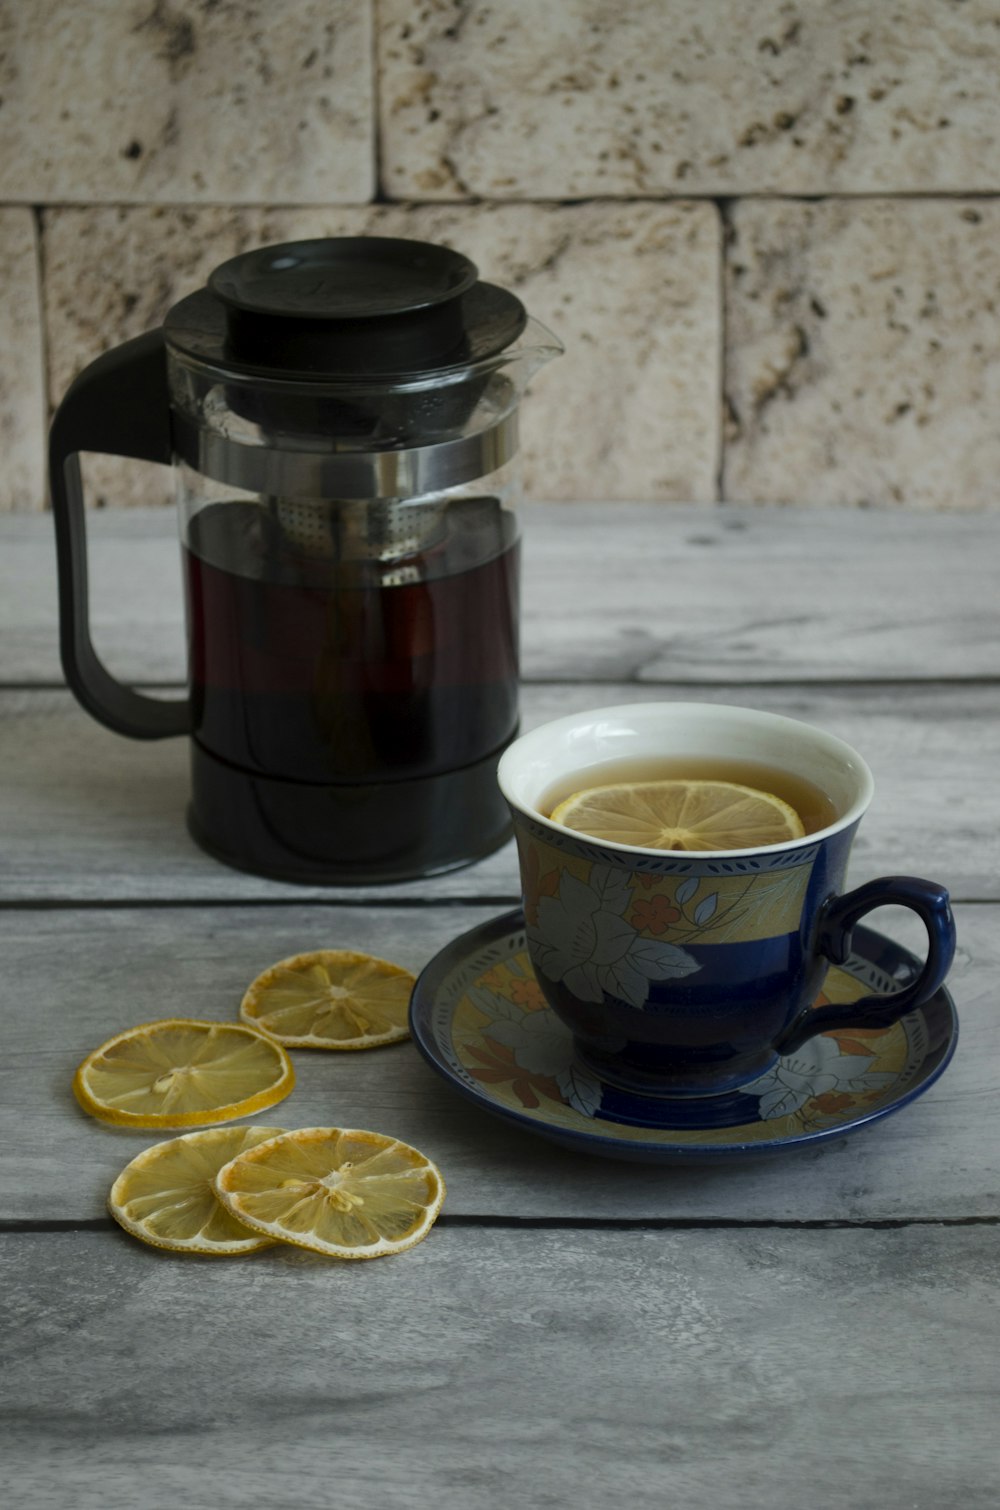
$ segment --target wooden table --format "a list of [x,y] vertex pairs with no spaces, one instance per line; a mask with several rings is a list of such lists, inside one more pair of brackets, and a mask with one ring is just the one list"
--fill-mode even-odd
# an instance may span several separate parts
[[[199,852],[185,833],[185,743],[133,744],[90,721],[64,688],[58,663],[51,521],[17,516],[0,519],[0,949],[4,1031],[0,1207],[5,1327],[3,1477],[15,1507],[293,1506],[304,1507],[692,1507],[997,1507],[998,1495],[1000,1124],[1000,622],[995,605],[1000,517],[589,505],[525,509],[524,725],[580,708],[651,697],[743,702],[812,720],[860,746],[879,787],[852,860],[851,883],[882,872],[928,873],[953,888],[960,942],[951,982],[963,1033],[948,1073],[912,1106],[861,1133],[781,1159],[690,1169],[627,1165],[560,1150],[470,1107],[433,1074],[411,1045],[369,1056],[298,1055],[299,1084],[282,1114],[288,1125],[335,1123],[387,1130],[429,1153],[445,1171],[449,1198],[429,1240],[395,1261],[341,1266],[285,1249],[234,1262],[173,1258],[141,1247],[106,1218],[105,1195],[119,1167],[156,1136],[120,1133],[87,1120],[70,1094],[72,1069],[87,1050],[128,1024],[174,1014],[231,1019],[244,983],[275,958],[322,944],[366,948],[417,969],[450,938],[518,901],[514,850],[434,881],[352,891],[299,889],[230,872]],[[103,514],[92,518],[95,639],[118,675],[152,686],[179,682],[184,660],[177,547],[169,514]],[[874,925],[916,945],[906,918],[879,914]]]

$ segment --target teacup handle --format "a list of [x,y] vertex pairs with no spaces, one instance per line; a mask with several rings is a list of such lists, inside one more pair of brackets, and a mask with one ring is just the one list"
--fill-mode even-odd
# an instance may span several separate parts
[[927,957],[918,977],[899,991],[879,996],[866,996],[854,1002],[807,1008],[786,1028],[774,1045],[780,1055],[789,1054],[814,1035],[840,1028],[881,1028],[890,1026],[907,1013],[927,1002],[942,985],[954,958],[956,936],[948,890],[936,883],[908,876],[881,877],[828,902],[819,924],[818,951],[836,964],[843,964],[850,954],[852,929],[862,916],[876,908],[889,905],[904,906],[916,912],[926,926],[928,937]]

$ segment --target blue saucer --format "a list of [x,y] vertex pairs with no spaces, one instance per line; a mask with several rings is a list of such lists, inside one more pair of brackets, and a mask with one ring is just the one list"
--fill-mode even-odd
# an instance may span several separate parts
[[[571,1035],[544,1000],[528,959],[523,913],[518,909],[469,931],[442,949],[419,976],[410,1005],[410,1028],[416,1045],[433,1069],[478,1106],[524,1129],[571,1148],[616,1158],[662,1163],[699,1162],[778,1153],[840,1137],[903,1108],[930,1087],[946,1068],[956,1048],[959,1024],[951,995],[942,987],[927,1004],[888,1029],[843,1029],[817,1036],[750,1085],[723,1095],[684,1101],[634,1095],[607,1084],[574,1060]],[[842,966],[831,966],[818,1002],[849,1002],[869,992],[894,992],[918,974],[921,963],[905,949],[871,929],[856,927],[851,958]]]

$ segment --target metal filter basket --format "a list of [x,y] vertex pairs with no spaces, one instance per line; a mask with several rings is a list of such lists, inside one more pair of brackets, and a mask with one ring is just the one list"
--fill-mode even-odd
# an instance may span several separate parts
[[444,537],[448,503],[446,499],[412,501],[405,499],[349,500],[310,500],[272,497],[268,501],[269,512],[294,553],[311,559],[335,562],[375,562],[385,564],[404,561],[433,547]]

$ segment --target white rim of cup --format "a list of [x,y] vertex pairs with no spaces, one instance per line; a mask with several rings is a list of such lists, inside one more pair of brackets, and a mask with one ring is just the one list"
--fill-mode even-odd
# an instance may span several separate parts
[[[653,721],[657,715],[707,716],[708,723],[721,723],[734,716],[796,739],[808,739],[856,778],[857,794],[840,817],[830,825],[801,837],[766,846],[724,850],[687,852],[691,859],[706,860],[782,852],[811,846],[859,822],[874,795],[874,779],[868,764],[857,750],[838,737],[804,721],[740,705],[709,703],[646,702],[585,710],[546,723],[519,736],[505,751],[498,764],[497,778],[501,793],[513,809],[555,833],[625,853],[661,858],[670,851],[603,840],[555,823],[512,788],[525,762],[537,764],[545,747],[578,729],[583,720]],[[605,768],[617,758],[627,760],[630,756],[624,751],[619,758],[611,755],[592,764]],[[560,777],[556,772],[545,783],[549,790]],[[794,764],[789,773],[798,773]]]

